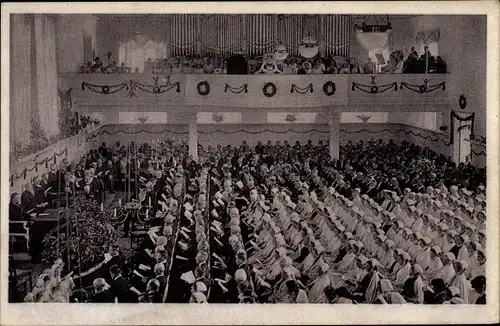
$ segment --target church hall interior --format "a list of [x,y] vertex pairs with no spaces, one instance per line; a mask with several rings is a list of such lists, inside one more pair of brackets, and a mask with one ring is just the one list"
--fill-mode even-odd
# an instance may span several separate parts
[[244,14],[11,14],[10,19],[10,105],[9,302],[222,303],[486,304],[486,218],[486,15]]

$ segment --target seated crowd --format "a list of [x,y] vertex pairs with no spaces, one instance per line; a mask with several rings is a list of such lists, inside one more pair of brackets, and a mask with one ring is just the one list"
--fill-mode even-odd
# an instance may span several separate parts
[[[93,279],[91,294],[74,289],[73,279],[85,277],[78,275],[58,280],[63,264],[61,260],[40,276],[39,289],[30,293],[25,301],[43,301],[72,300],[100,302],[319,303],[444,304],[485,304],[485,172],[468,165],[455,165],[448,159],[409,143],[397,145],[392,141],[385,143],[381,140],[342,145],[340,160],[330,160],[327,144],[320,144],[259,143],[253,149],[245,142],[238,147],[199,148],[198,163],[188,157],[186,145],[166,142],[152,148],[144,143],[137,151],[133,143],[129,149],[118,144],[113,149],[103,145],[82,160],[87,172],[80,172],[91,185],[96,178],[102,187],[85,188],[84,193],[104,202],[106,193],[115,190],[109,184],[109,178],[125,182],[131,173],[120,176],[123,156],[127,167],[127,153],[136,153],[138,172],[141,180],[140,191],[134,195],[145,210],[144,219],[148,232],[132,255],[125,257],[114,242],[98,270],[103,275],[87,272]],[[98,174],[94,164],[103,158],[118,168]],[[55,284],[67,290],[62,297],[54,295]]]
[[[236,65],[245,65],[244,69],[236,69],[236,74],[268,73],[262,70],[263,64],[263,58],[259,56],[234,56],[229,53],[224,57],[220,55],[211,55],[201,56],[197,54],[153,60],[148,58],[144,66],[144,73],[179,74],[226,74],[234,69],[228,68],[234,65],[231,61],[236,59]],[[277,61],[275,69],[270,69],[271,73],[290,74],[372,74],[377,73],[377,67],[370,57],[365,64],[356,59],[330,55],[326,57],[318,55],[312,58],[289,57],[282,61]],[[419,55],[413,46],[406,60],[402,51],[393,51],[387,63],[382,66],[379,73],[391,73],[395,74],[408,73],[418,74],[431,73],[446,73],[446,64],[440,56],[433,56],[426,45],[423,54]],[[122,73],[139,73],[139,67],[127,67],[125,63],[118,64],[115,60],[105,63],[97,56],[92,62],[88,62],[80,67],[80,73],[105,73],[109,74]]]

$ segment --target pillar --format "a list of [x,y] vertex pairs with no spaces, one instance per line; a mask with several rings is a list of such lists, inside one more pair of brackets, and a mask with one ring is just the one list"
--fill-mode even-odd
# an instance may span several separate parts
[[192,156],[193,160],[198,161],[198,143],[197,122],[197,118],[196,114],[190,118],[189,125],[189,154]]
[[329,145],[330,155],[332,160],[339,160],[340,140],[340,113],[336,112],[332,112],[328,114],[329,118]]

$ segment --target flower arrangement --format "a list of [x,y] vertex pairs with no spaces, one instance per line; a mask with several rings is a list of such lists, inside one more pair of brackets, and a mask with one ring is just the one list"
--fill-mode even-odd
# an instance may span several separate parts
[[292,123],[296,121],[297,121],[297,116],[294,114],[287,114],[286,118],[285,116],[285,121],[288,122]]
[[66,258],[68,247],[70,255],[70,266],[77,274],[81,265],[82,272],[95,266],[102,261],[102,257],[108,249],[110,244],[116,240],[116,234],[111,222],[110,217],[111,213],[105,211],[101,212],[98,203],[94,200],[79,198],[78,210],[71,212],[70,223],[70,231],[68,235],[66,231],[66,226],[61,227],[59,231],[55,228],[44,237],[43,243],[45,248],[42,254],[42,261],[49,262],[54,261],[60,257]]

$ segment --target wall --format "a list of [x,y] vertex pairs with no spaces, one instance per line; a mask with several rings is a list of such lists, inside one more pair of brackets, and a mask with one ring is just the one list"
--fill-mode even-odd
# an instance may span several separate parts
[[[468,105],[466,111],[476,112],[475,133],[481,136],[486,136],[486,16],[472,15],[465,16],[461,15],[420,16],[410,20],[414,34],[420,31],[436,28],[440,28],[439,53],[447,63],[450,74],[449,83],[454,85],[456,102],[451,105],[450,109],[459,110],[458,97],[462,94],[466,97]],[[444,116],[443,123],[449,126],[449,111]]]
[[[35,176],[40,176],[44,173],[48,172],[50,165],[54,163],[54,154],[56,154],[56,164],[59,164],[65,156],[72,164],[77,162],[81,157],[83,155],[93,148],[97,148],[100,143],[97,139],[87,141],[88,138],[92,136],[95,132],[84,132],[76,136],[62,140],[48,147],[43,150],[15,162],[11,162],[9,172],[11,176],[21,176],[14,178],[14,184],[11,188],[11,192],[20,192],[23,185],[30,181]],[[35,163],[39,163],[47,159],[49,159],[47,165],[44,163],[38,164],[35,169]],[[26,168],[26,178],[23,174]]]
[[116,34],[117,30],[128,29],[132,29],[132,26],[128,25],[129,26],[113,26],[112,20],[108,19],[98,18],[96,22],[96,44],[95,48],[97,57],[104,58],[108,52],[112,52],[112,56],[110,57],[110,61],[118,61],[118,53],[119,49],[118,38]]
[[65,14],[63,15],[58,15],[56,22],[56,48],[58,68],[58,72],[63,73],[78,71],[80,66],[84,63],[84,36],[91,36],[95,46],[96,34],[96,17],[92,15],[76,14]]
[[[392,26],[392,39],[390,42],[389,51],[402,50],[404,46],[409,51],[412,43],[413,27],[411,20],[408,16],[400,15],[390,15],[389,20]],[[355,32],[353,31],[351,39],[351,52],[350,56],[356,58],[359,62],[366,63],[368,56],[368,51],[361,46],[357,40]],[[385,16],[377,16],[380,24],[385,24],[386,20]],[[368,24],[376,24],[373,15],[367,23]],[[358,23],[362,23],[363,19],[355,21]]]
[[[293,144],[298,140],[302,143],[312,140],[316,145],[320,139],[326,143],[329,137],[327,124],[245,124],[241,125],[221,124],[206,124],[198,126],[198,140],[204,146],[213,145],[239,145],[244,139],[251,145],[256,145],[258,140],[266,144],[269,139],[274,143],[279,140],[282,144],[285,140]],[[125,143],[130,141],[141,142],[152,142],[153,140],[175,139],[183,140],[188,138],[188,124],[160,124],[156,125],[150,124],[146,125],[132,124],[114,124],[104,126],[95,132],[100,135],[98,143],[105,141],[109,144],[119,141]],[[349,140],[356,142],[360,140],[379,139],[386,141],[392,139],[398,143],[404,140],[408,140],[408,136],[401,130],[407,131],[407,126],[395,124],[377,124],[343,123],[340,127],[340,142],[345,144]],[[424,144],[415,137],[415,141],[420,145]],[[427,132],[420,130],[421,133]]]

